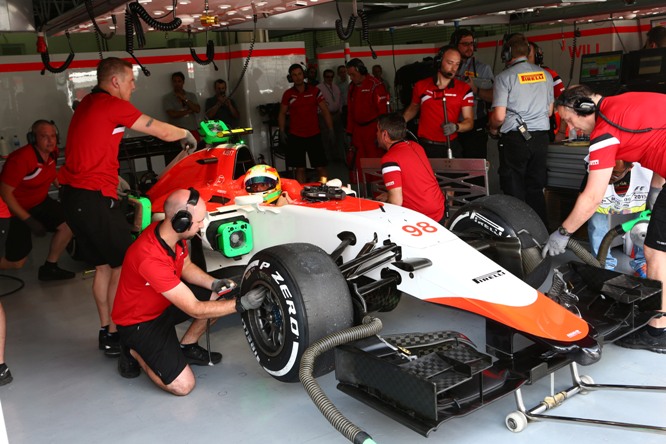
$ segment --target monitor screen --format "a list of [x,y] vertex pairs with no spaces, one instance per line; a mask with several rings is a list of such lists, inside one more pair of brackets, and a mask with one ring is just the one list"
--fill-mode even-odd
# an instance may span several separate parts
[[581,67],[579,83],[614,82],[619,82],[620,78],[623,53],[622,51],[609,52],[593,54],[585,54],[581,56]]

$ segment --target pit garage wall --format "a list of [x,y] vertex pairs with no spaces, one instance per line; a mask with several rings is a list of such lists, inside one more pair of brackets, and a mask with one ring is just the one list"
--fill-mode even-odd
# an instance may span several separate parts
[[[646,32],[650,29],[650,21],[618,20],[614,22],[587,23],[578,25],[581,35],[574,44],[573,25],[563,25],[561,29],[556,31],[552,29],[526,32],[529,39],[534,41],[543,49],[545,64],[555,70],[563,80],[566,86],[569,82],[572,56],[574,65],[571,85],[577,83],[579,76],[581,54],[620,50],[624,48],[626,52],[640,49],[644,44]],[[317,63],[319,71],[319,79],[323,78],[323,70],[328,68],[336,70],[337,66],[354,57],[360,58],[369,69],[375,64],[380,64],[383,68],[384,78],[393,86],[396,70],[407,64],[420,61],[427,57],[433,57],[437,52],[439,47],[449,43],[445,41],[438,44],[424,44],[385,46],[374,47],[377,58],[373,60],[369,47],[350,47],[346,44],[336,47],[323,48],[317,51]],[[504,67],[500,56],[502,46],[501,35],[479,39],[475,58],[491,66],[496,74],[502,71]],[[461,27],[466,27],[463,21]]]
[[[21,144],[26,144],[26,135],[35,119],[54,120],[60,131],[61,147],[65,144],[68,126],[73,113],[71,106],[74,100],[80,100],[96,85],[96,67],[100,59],[96,53],[78,53],[69,69],[62,73],[41,75],[42,64],[40,56],[11,56],[0,57],[0,135],[10,143],[13,136],[18,134]],[[161,120],[166,120],[167,116],[162,107],[162,96],[171,90],[171,73],[182,71],[186,77],[185,89],[196,94],[203,111],[199,117],[203,119],[205,100],[213,95],[213,82],[220,77],[228,82],[228,95],[236,85],[250,49],[250,44],[237,44],[230,47],[216,48],[215,62],[219,70],[215,71],[212,64],[202,66],[193,61],[188,48],[136,51],[139,60],[152,74],[147,78],[135,64],[136,89],[130,101],[144,113]],[[256,108],[261,104],[279,102],[284,91],[290,86],[286,79],[287,68],[291,63],[305,63],[305,48],[303,42],[290,43],[258,43],[254,45],[246,73],[233,96],[239,108],[241,125],[254,128],[254,134],[243,137],[257,157],[260,153],[270,160],[268,146],[268,129]],[[59,67],[65,59],[66,54],[51,55],[51,66]],[[115,56],[132,61],[126,52],[106,52],[105,57]],[[206,48],[195,48],[199,57],[205,57]],[[125,137],[133,137],[143,135],[129,130]],[[95,137],[95,128],[90,128],[90,138]]]
[[[54,120],[60,129],[62,145],[66,139],[67,129],[72,113],[71,106],[73,99],[80,99],[96,84],[95,69],[99,59],[95,53],[78,53],[70,68],[65,73],[40,75],[42,64],[39,56],[0,56],[0,135],[10,142],[15,134],[25,144],[25,135],[33,121],[39,118]],[[187,48],[140,51],[135,53],[151,72],[151,77],[145,77],[135,65],[137,88],[131,101],[143,112],[159,119],[165,119],[161,97],[171,90],[170,81],[171,72],[182,71],[186,76],[186,90],[196,93],[203,109],[206,98],[212,96],[214,79],[221,78],[227,80],[230,91],[236,84],[250,48],[250,44],[237,44],[230,47],[216,47],[215,61],[220,71],[215,71],[212,64],[202,66],[193,62]],[[305,63],[305,43],[295,42],[279,43],[259,43],[254,46],[246,74],[233,97],[239,107],[242,125],[254,128],[255,133],[245,138],[256,157],[260,154],[270,160],[268,130],[256,108],[262,104],[279,102],[283,92],[290,86],[286,80],[287,68],[293,63]],[[556,70],[567,85],[569,78],[572,52],[574,56],[573,83],[577,82],[582,54],[610,51],[625,48],[628,52],[642,47],[645,34],[650,26],[649,21],[639,22],[632,20],[579,25],[581,35],[573,48],[573,26],[565,25],[560,31],[546,30],[526,33],[544,49],[546,64]],[[396,68],[435,55],[440,44],[421,44],[374,47],[379,58],[373,59],[368,47],[348,47],[347,43],[338,47],[321,49],[317,54],[319,75],[327,68],[334,69],[348,59],[359,56],[370,69],[373,64],[382,64],[385,78],[393,85]],[[499,56],[501,42],[494,38],[482,38],[475,57],[491,65],[497,74],[503,69]],[[51,55],[52,65],[60,66],[66,54]],[[116,56],[131,60],[126,52],[107,52],[104,56]],[[195,48],[200,57],[205,54],[205,48]],[[94,138],[94,127],[90,136]]]

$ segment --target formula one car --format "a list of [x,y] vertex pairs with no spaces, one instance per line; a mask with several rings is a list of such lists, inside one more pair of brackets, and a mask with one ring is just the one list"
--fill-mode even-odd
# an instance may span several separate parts
[[246,145],[223,145],[194,152],[165,173],[148,192],[154,212],[161,212],[166,198],[174,189],[196,187],[209,209],[200,243],[192,247],[193,260],[209,272],[242,277],[241,292],[260,286],[270,290],[262,307],[241,315],[249,346],[263,369],[280,382],[298,381],[299,364],[306,348],[323,337],[359,324],[368,313],[394,310],[404,294],[440,306],[472,312],[487,319],[487,343],[482,351],[461,333],[442,331],[368,338],[352,342],[323,355],[314,368],[315,377],[335,369],[342,390],[383,411],[424,435],[451,417],[467,414],[572,361],[586,366],[600,360],[603,342],[615,340],[646,324],[661,306],[659,285],[578,263],[567,264],[556,271],[557,283],[548,296],[537,290],[550,271],[550,260],[541,261],[541,246],[549,236],[533,210],[509,196],[487,196],[461,208],[451,219],[447,229],[419,213],[399,206],[358,198],[339,187],[322,184],[305,187],[290,179],[281,179],[281,188],[295,200],[285,207],[265,204],[261,196],[248,194],[242,180],[255,161]]

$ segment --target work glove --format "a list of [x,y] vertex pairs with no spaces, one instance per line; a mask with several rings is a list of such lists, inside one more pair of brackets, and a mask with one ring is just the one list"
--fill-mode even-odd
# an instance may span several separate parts
[[662,188],[656,187],[650,187],[650,189],[647,197],[646,204],[647,209],[652,209],[655,203]]
[[286,131],[280,131],[279,135],[281,144],[285,146],[287,145],[287,140],[288,136]]
[[542,251],[542,258],[546,258],[546,255],[555,256],[564,253],[566,249],[568,243],[570,239],[570,235],[564,235],[559,232],[559,230],[555,230],[550,236],[549,239],[544,247]]
[[236,283],[232,280],[223,278],[214,280],[211,286],[211,291],[215,293],[220,297],[224,297],[226,299],[230,299],[226,296],[236,287]]
[[190,131],[186,131],[186,136],[179,141],[182,149],[186,151],[197,147],[197,141]]
[[446,123],[441,126],[443,130],[445,136],[449,136],[458,131],[459,127],[460,126],[456,123]]
[[23,221],[29,228],[34,235],[38,237],[44,237],[46,234],[46,229],[43,224],[34,218],[35,217],[30,216],[30,217]]
[[237,298],[236,303],[236,311],[239,313],[243,313],[248,310],[255,309],[259,308],[262,304],[267,293],[267,289],[262,287],[258,287],[251,290],[241,297]]

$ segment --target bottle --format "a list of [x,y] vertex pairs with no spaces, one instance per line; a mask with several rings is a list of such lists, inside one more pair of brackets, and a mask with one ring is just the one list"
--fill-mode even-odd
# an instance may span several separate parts
[[577,132],[575,128],[571,127],[569,130],[569,141],[576,141],[577,139]]
[[13,139],[12,140],[12,145],[14,150],[20,148],[21,144],[19,139],[17,135],[14,135]]
[[0,156],[4,157],[8,156],[10,152],[9,147],[7,142],[4,138],[0,136]]

